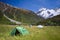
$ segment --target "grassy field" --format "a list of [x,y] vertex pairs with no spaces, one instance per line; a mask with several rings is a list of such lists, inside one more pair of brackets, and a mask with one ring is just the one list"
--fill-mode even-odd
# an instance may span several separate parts
[[11,36],[10,33],[12,30],[13,29],[18,25],[0,25],[0,40],[60,40],[60,26],[43,26],[45,27],[41,29],[37,28],[35,27],[37,26],[33,26],[32,28],[27,27],[29,26],[23,26],[31,33],[29,35],[23,36]]

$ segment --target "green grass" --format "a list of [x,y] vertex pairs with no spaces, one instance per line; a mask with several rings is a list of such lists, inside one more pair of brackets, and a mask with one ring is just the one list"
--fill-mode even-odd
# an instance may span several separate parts
[[31,33],[29,35],[21,36],[11,36],[10,33],[12,30],[12,29],[16,27],[16,25],[0,25],[0,40],[60,40],[60,26],[43,26],[45,27],[41,29],[37,28],[35,27],[37,26],[33,26],[32,28],[27,27],[29,26],[23,26]]

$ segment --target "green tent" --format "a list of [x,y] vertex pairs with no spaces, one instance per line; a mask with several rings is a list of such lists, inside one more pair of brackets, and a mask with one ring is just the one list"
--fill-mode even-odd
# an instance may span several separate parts
[[28,30],[27,30],[23,27],[22,27],[18,26],[20,27],[16,27],[12,30],[11,34],[12,36],[15,35],[25,35],[29,34]]

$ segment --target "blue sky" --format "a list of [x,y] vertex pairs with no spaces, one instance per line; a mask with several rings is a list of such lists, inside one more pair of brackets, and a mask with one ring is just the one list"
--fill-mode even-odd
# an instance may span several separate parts
[[22,8],[30,10],[37,12],[39,9],[43,7],[46,8],[52,9],[53,7],[53,9],[56,8],[60,7],[60,0],[0,0],[2,2],[7,3],[13,6],[20,8]]

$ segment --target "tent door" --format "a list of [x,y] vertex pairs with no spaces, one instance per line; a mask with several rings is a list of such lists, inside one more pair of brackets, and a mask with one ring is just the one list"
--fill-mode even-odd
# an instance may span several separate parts
[[16,29],[15,35],[20,35],[20,32]]

